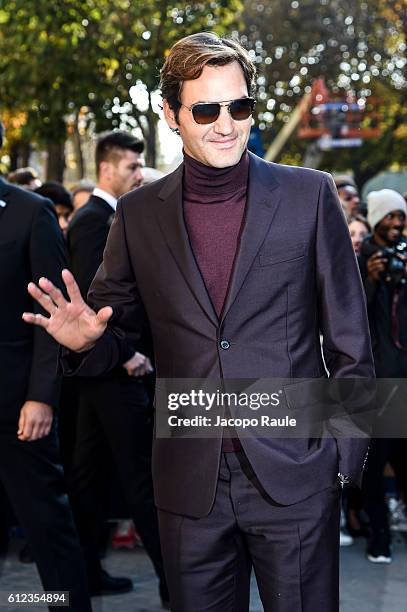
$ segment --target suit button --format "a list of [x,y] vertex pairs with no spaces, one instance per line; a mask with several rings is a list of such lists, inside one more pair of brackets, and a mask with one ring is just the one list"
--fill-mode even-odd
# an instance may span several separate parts
[[224,350],[228,350],[230,348],[230,344],[229,341],[225,340],[221,340],[220,345],[220,347]]

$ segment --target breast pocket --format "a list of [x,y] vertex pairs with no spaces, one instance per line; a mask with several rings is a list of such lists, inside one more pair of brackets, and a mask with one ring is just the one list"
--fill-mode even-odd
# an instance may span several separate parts
[[285,247],[281,246],[263,251],[259,254],[259,265],[263,267],[281,263],[286,263],[302,259],[307,256],[307,247],[303,244],[298,244]]

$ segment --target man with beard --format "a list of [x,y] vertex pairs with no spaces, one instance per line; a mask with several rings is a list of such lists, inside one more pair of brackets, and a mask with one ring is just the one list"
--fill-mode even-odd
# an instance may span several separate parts
[[[405,282],[405,273],[406,252],[394,260],[399,267],[396,274],[388,267],[392,256],[385,249],[396,247],[403,238],[407,207],[402,195],[390,188],[368,193],[368,220],[373,232],[362,244],[359,261],[366,294],[368,313],[376,373],[377,377],[386,379],[407,377],[407,294]],[[369,517],[372,533],[367,550],[367,560],[376,563],[390,563],[392,559],[390,545],[390,536],[387,506],[385,500],[383,469],[387,461],[393,458],[401,489],[407,494],[405,461],[407,456],[405,440],[376,439],[372,440],[364,483],[366,499],[366,511]],[[385,385],[381,384],[379,397],[383,397],[384,405],[386,400]],[[396,405],[398,397],[404,392],[402,387],[392,399],[392,404]]]

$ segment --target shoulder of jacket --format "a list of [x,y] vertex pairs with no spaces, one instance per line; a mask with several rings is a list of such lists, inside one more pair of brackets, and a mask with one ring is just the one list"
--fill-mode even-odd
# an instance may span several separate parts
[[89,202],[82,207],[77,211],[73,217],[70,227],[72,227],[79,224],[97,220],[103,220],[107,219],[110,215],[114,213],[113,208],[111,211],[109,216],[109,211],[102,208],[96,207],[93,203]]
[[319,183],[323,180],[330,180],[332,179],[331,175],[327,172],[316,169],[298,166],[292,166],[283,164],[279,164],[272,162],[268,162],[272,171],[276,174],[287,180],[288,179],[296,179],[312,181]]
[[29,210],[35,213],[40,209],[46,208],[50,208],[54,210],[54,206],[51,200],[33,192],[22,188],[16,185],[9,183],[8,186],[8,197],[12,200],[14,205],[20,206],[26,210]]

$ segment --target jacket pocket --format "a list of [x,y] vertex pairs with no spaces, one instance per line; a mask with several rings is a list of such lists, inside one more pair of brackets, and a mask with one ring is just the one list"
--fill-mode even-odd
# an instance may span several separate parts
[[279,248],[274,250],[275,249],[265,252],[261,252],[259,255],[259,262],[260,266],[266,266],[273,265],[279,263],[294,261],[302,258],[306,256],[307,252],[306,246],[302,244],[298,244],[284,249]]

